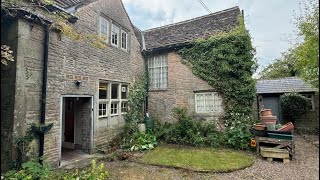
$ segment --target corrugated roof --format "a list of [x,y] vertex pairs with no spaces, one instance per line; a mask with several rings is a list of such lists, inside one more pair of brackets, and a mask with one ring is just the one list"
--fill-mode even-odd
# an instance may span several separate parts
[[311,87],[311,86],[301,79],[297,77],[289,77],[285,78],[270,80],[258,80],[256,85],[257,93],[258,94],[277,93],[297,92],[314,92],[317,90],[316,89]]
[[214,34],[215,32],[220,31],[228,31],[229,29],[238,25],[238,17],[240,14],[240,10],[238,6],[213,13],[207,15],[184,21],[172,24],[151,29],[143,31],[144,36],[145,40],[146,49],[150,50],[162,47],[164,47],[176,44],[182,44],[191,42],[199,38],[207,38]]

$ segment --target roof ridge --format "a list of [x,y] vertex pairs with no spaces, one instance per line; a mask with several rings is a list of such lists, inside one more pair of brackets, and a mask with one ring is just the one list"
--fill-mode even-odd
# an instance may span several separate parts
[[208,17],[219,14],[227,12],[232,10],[239,9],[240,9],[239,6],[235,6],[233,7],[219,11],[208,14],[207,15],[199,16],[195,18],[190,19],[178,22],[166,25],[153,28],[142,31],[143,33],[158,29],[159,29],[167,27],[172,27],[170,26],[178,25],[191,22],[197,20]]

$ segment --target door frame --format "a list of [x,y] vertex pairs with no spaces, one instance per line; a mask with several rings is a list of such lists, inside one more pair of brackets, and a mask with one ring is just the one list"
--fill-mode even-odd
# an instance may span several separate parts
[[62,144],[63,120],[64,99],[65,98],[90,98],[91,103],[90,120],[90,148],[89,152],[92,152],[93,148],[93,139],[94,121],[94,112],[93,114],[94,108],[94,96],[92,95],[61,95],[60,98],[60,118],[59,125],[60,123],[59,132],[59,167],[61,163],[62,149]]

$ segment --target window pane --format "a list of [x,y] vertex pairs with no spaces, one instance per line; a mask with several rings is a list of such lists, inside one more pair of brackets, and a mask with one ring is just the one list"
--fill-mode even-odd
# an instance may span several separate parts
[[168,80],[168,67],[167,56],[165,55],[162,55],[158,56],[152,57],[148,59],[148,66],[150,81],[150,87],[154,89],[161,88],[167,88]]
[[121,99],[127,99],[127,95],[128,87],[127,85],[122,85],[121,88]]
[[219,113],[223,111],[222,102],[222,98],[220,95],[220,94],[214,92],[210,93],[212,92],[208,93],[197,93],[195,96],[195,100],[196,112],[205,113],[211,113],[211,112],[215,113]]
[[118,45],[118,40],[119,28],[113,24],[112,25],[112,44]]
[[99,99],[107,99],[107,84],[103,83],[100,83],[99,88]]
[[111,114],[113,115],[118,114],[118,103],[114,102],[115,103],[111,103]]
[[108,30],[108,24],[107,20],[101,17],[100,18],[100,33],[102,37],[103,35],[106,39],[107,41],[108,32],[107,34]]
[[111,99],[118,99],[118,84],[112,84],[111,95]]
[[103,103],[99,104],[99,116],[107,116],[107,108],[106,110],[107,104],[106,103]]
[[122,35],[121,38],[122,36],[121,43],[122,41],[121,46],[123,49],[127,49],[127,33],[126,32],[122,32]]
[[121,112],[127,112],[127,102],[122,102],[121,105]]

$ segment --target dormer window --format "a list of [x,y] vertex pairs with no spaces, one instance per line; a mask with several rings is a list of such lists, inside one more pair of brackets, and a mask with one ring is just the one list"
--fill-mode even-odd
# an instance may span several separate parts
[[121,35],[121,48],[125,50],[127,50],[127,32],[126,32],[122,30]]
[[108,41],[108,21],[102,17],[100,17],[100,37],[106,38],[105,39],[106,44]]
[[111,42],[111,44],[117,46],[118,46],[118,43],[119,39],[118,41],[119,33],[119,27],[115,26],[117,25],[112,24],[111,39],[112,37]]

